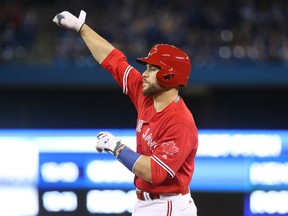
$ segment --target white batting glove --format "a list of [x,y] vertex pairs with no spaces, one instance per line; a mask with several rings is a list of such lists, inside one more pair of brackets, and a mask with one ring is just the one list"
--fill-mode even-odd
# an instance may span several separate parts
[[107,151],[105,152],[111,153],[115,155],[116,150],[122,145],[121,140],[120,140],[110,133],[108,132],[100,132],[97,136],[97,143],[95,147],[98,152]]
[[54,22],[58,25],[64,27],[68,29],[71,29],[77,31],[78,33],[85,22],[86,16],[86,12],[82,10],[81,10],[80,14],[78,18],[73,15],[69,12],[68,11],[64,11],[58,14],[53,18],[53,22]]

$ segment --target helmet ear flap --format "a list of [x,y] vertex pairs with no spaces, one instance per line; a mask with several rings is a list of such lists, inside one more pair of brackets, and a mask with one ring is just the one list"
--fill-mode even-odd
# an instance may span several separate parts
[[174,79],[176,75],[175,70],[174,72],[172,68],[169,69],[171,70],[166,70],[165,66],[164,68],[161,68],[156,75],[156,78],[158,82],[161,86],[167,87],[171,87],[171,81],[173,84],[173,79]]

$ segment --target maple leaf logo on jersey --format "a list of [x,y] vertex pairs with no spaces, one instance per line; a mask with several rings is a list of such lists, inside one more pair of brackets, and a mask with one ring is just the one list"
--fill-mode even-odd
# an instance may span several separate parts
[[163,152],[167,155],[173,156],[174,155],[179,152],[179,148],[176,145],[174,141],[170,141],[168,142],[163,142],[161,146],[162,146],[163,150]]

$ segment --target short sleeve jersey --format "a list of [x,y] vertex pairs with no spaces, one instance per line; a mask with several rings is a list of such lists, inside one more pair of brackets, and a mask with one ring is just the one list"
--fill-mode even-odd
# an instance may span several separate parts
[[[152,183],[146,181],[136,176],[135,175],[134,183],[137,188],[152,193],[181,193],[187,190],[191,181],[194,170],[194,160],[198,145],[198,131],[191,113],[181,97],[171,103],[159,113],[155,111],[152,97],[143,96],[142,91],[142,77],[141,73],[131,66],[122,52],[115,48],[100,65],[111,74],[123,90],[123,93],[129,96],[138,113],[136,130],[137,148],[137,152],[143,155],[150,156],[152,176]],[[163,173],[166,174],[163,179]]]

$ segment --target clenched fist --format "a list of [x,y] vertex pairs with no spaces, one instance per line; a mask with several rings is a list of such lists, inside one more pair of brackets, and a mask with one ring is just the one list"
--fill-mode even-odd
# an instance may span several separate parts
[[107,151],[105,152],[111,153],[115,155],[117,149],[122,145],[121,140],[120,140],[110,133],[108,132],[100,132],[97,136],[97,143],[95,147],[98,152]]

